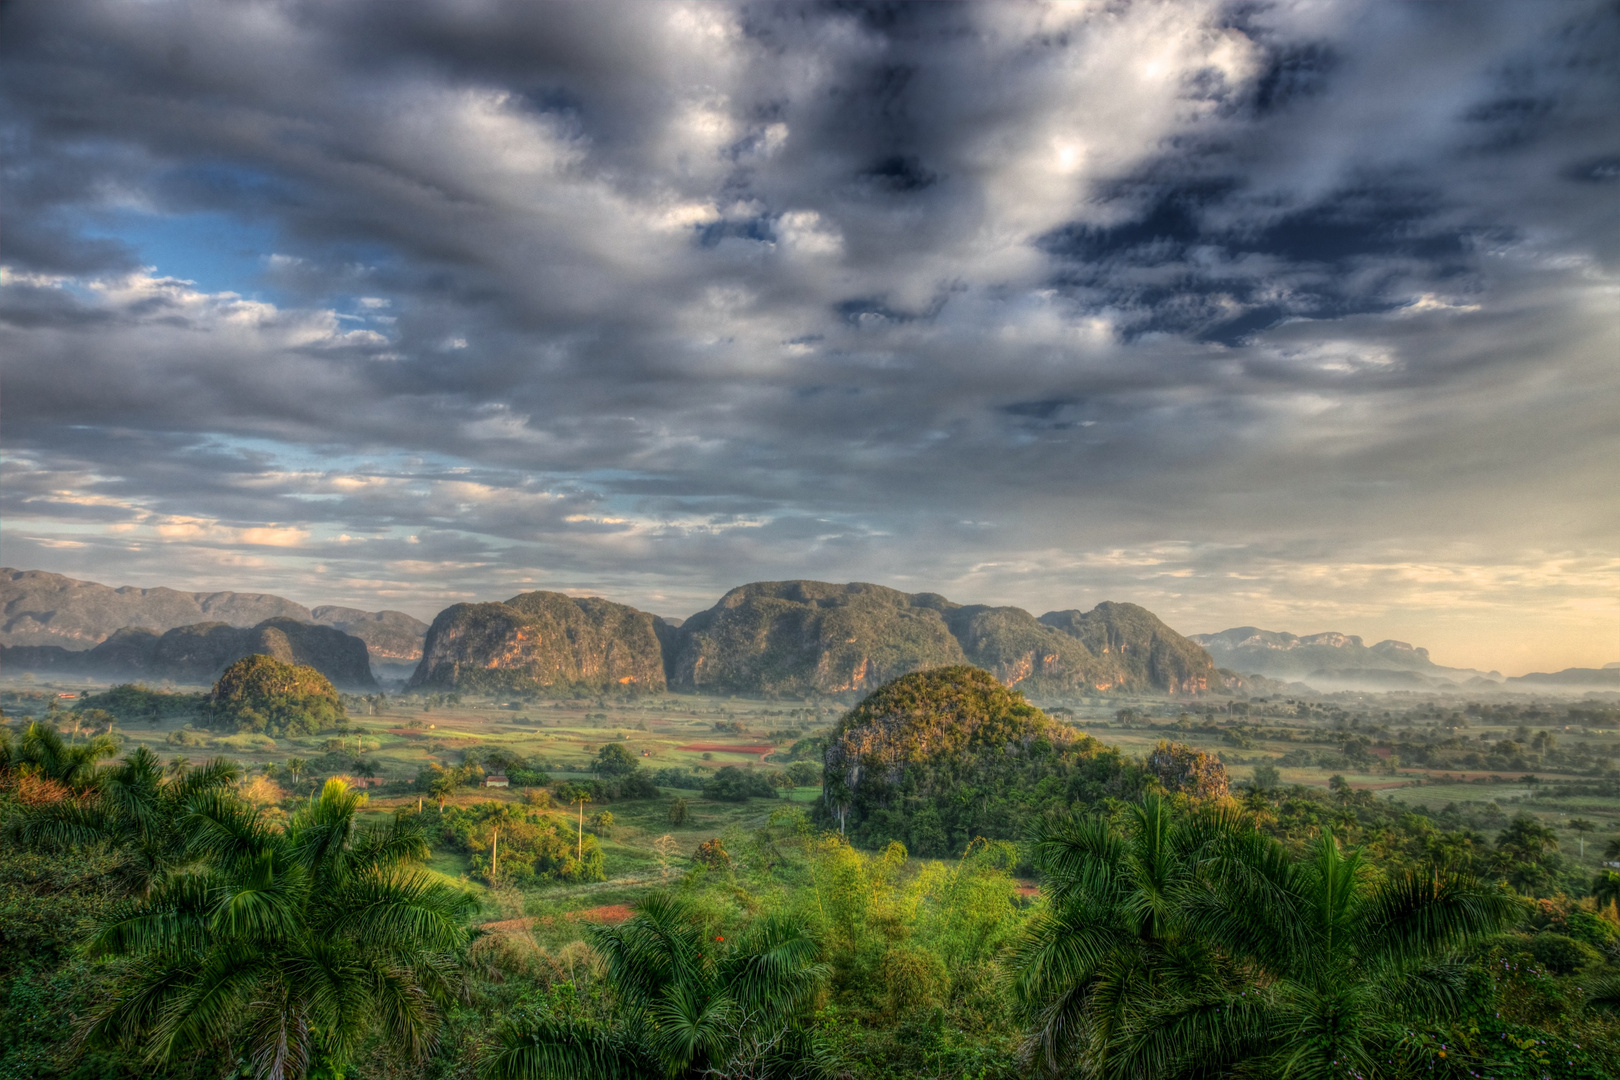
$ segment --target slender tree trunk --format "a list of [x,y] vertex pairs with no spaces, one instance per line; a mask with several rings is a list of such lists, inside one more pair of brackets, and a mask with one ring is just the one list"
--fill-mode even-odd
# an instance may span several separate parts
[[499,830],[497,826],[494,832],[492,843],[491,882],[492,886],[496,880],[498,864],[498,848]]
[[576,861],[582,864],[582,840],[583,818],[583,800],[579,804],[579,816],[578,837]]

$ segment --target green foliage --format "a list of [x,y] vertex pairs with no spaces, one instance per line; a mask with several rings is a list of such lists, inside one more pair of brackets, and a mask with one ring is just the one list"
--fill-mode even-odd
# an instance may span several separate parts
[[[46,789],[55,788],[55,798],[68,793],[81,793],[95,788],[98,763],[117,752],[118,743],[109,736],[97,736],[80,743],[66,741],[56,729],[39,722],[29,722],[18,739],[13,739],[10,729],[0,727],[0,768],[18,778],[31,778],[42,782]],[[49,790],[41,792],[41,800],[51,797]]]
[[751,798],[773,798],[777,793],[768,779],[759,773],[734,766],[723,766],[701,787],[705,798],[730,802],[744,802]]
[[657,787],[669,787],[687,790],[699,790],[703,783],[702,775],[689,769],[664,767],[653,771],[648,776]]
[[180,758],[165,767],[147,747],[140,747],[114,766],[98,771],[78,799],[61,799],[20,808],[7,822],[8,831],[26,844],[60,849],[109,844],[119,853],[111,872],[130,890],[143,893],[190,858],[186,815],[194,799],[228,791],[242,775],[237,764],[218,758],[196,767]]
[[[473,854],[474,869],[485,879],[494,883],[527,886],[550,881],[587,882],[604,880],[604,857],[598,837],[586,831],[581,837],[572,823],[533,811],[521,812],[510,803],[488,801],[465,807],[449,807],[424,821],[429,826],[438,825],[434,839],[450,850]],[[498,829],[499,841],[497,874],[492,875],[490,864]]]
[[605,778],[616,779],[630,775],[640,767],[640,762],[624,745],[617,743],[609,743],[599,750],[597,760],[591,764],[592,771]]
[[858,844],[874,847],[896,838],[921,855],[948,855],[962,851],[975,836],[1017,840],[1042,813],[1072,804],[1135,794],[1144,782],[1141,771],[1090,738],[1050,718],[983,670],[959,665],[906,675],[873,693],[842,718],[832,734],[826,754],[820,819],[836,825]]
[[164,878],[145,896],[102,924],[93,943],[96,953],[124,959],[107,1002],[93,1015],[87,1031],[92,1045],[115,1045],[149,1065],[160,1066],[201,1053],[240,1052],[255,1077],[300,1076],[326,1067],[339,1074],[369,1032],[382,1030],[403,1055],[420,1059],[432,1051],[440,1018],[457,993],[456,951],[464,945],[471,898],[416,869],[428,851],[420,830],[403,816],[384,827],[361,827],[354,820],[366,797],[332,779],[317,800],[296,813],[284,831],[272,829],[260,812],[224,794],[210,793],[193,799],[186,826],[203,872]]
[[604,961],[617,1003],[611,1024],[590,1023],[551,1011],[502,1026],[481,1071],[488,1080],[526,1080],[531,1077],[732,1076],[783,1076],[817,1072],[821,1050],[808,1023],[815,997],[828,975],[816,941],[803,924],[777,915],[760,918],[734,942],[715,932],[689,903],[663,893],[641,900],[633,918],[619,927],[592,927],[591,944]]
[[1077,1068],[1102,1077],[1191,1076],[1239,1066],[1263,1075],[1383,1075],[1417,1025],[1443,1023],[1460,1015],[1468,974],[1453,951],[1505,925],[1517,908],[1511,897],[1454,874],[1405,874],[1379,879],[1357,850],[1343,850],[1327,829],[1300,859],[1229,812],[1206,809],[1178,818],[1166,800],[1149,795],[1117,824],[1101,816],[1056,822],[1043,827],[1034,843],[1050,905],[1031,924],[1012,963],[1018,1004],[1031,1029],[1029,1048],[1051,1073]]
[[235,661],[224,671],[206,700],[205,714],[211,727],[227,730],[264,733],[275,736],[314,734],[343,723],[347,718],[341,699],[329,680],[312,667],[291,665],[259,653]]
[[199,713],[204,706],[206,695],[153,690],[142,684],[120,684],[98,694],[86,692],[80,696],[76,708],[82,712],[101,710],[110,713],[123,723],[156,722],[179,716],[187,716]]

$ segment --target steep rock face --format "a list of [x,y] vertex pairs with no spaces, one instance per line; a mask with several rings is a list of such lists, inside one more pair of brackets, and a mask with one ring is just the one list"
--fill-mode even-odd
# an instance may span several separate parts
[[1002,683],[1036,693],[1083,692],[1100,688],[1199,694],[1222,684],[1208,655],[1143,609],[1129,604],[1102,604],[1090,612],[1053,612],[1039,619],[1016,607],[961,606],[935,594],[907,594],[877,585],[791,581],[754,583],[731,590],[714,608],[692,617],[672,635],[679,650],[667,664],[671,686],[719,692],[806,694],[868,691],[908,672],[967,662],[993,672]]
[[1193,641],[1172,630],[1149,610],[1130,603],[1102,602],[1089,612],[1074,610],[1047,612],[1039,621],[1076,639],[1113,671],[1115,681],[1099,689],[1158,690],[1174,694],[1199,694],[1224,685],[1210,654]]
[[993,673],[1005,686],[1017,686],[1030,692],[1082,691],[1112,684],[1115,674],[1111,665],[1095,656],[1082,642],[1019,608],[972,605],[955,609],[948,616],[948,625],[971,663]]
[[653,615],[598,598],[577,598],[553,592],[530,592],[501,603],[456,604],[437,615],[428,631],[421,660],[408,685],[412,688],[451,688],[473,690],[563,692],[625,688],[653,691],[665,689],[664,663]]
[[404,662],[420,660],[428,624],[403,612],[388,610],[373,612],[339,606],[325,605],[311,609],[312,622],[326,625],[365,641],[371,657],[381,661]]
[[178,627],[161,634],[142,628],[122,628],[90,650],[68,652],[50,647],[12,647],[6,650],[5,662],[16,670],[56,670],[115,680],[165,680],[197,684],[212,683],[230,664],[249,655],[266,655],[288,664],[311,667],[335,684],[354,690],[375,689],[365,642],[335,629],[287,618],[273,618],[249,628],[234,627],[218,621]]
[[690,618],[680,627],[678,652],[671,666],[675,686],[717,692],[804,694],[814,692],[868,691],[908,671],[964,662],[964,653],[944,621],[943,610],[955,606],[933,594],[911,595],[877,585],[788,581],[751,583],[731,590],[712,608]]

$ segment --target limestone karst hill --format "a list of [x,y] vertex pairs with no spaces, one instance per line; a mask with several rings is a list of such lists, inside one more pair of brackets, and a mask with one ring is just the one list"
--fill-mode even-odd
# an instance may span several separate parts
[[422,658],[408,685],[412,688],[448,688],[501,692],[529,691],[559,693],[620,688],[653,691],[665,689],[664,663],[653,615],[598,598],[580,598],[544,591],[521,594],[502,603],[462,603],[441,611],[428,629]]
[[315,667],[345,689],[374,685],[339,640],[360,638],[373,665],[417,662],[409,687],[561,695],[617,689],[782,695],[865,693],[908,672],[966,663],[988,670],[1003,684],[1036,694],[1080,693],[1097,690],[1197,694],[1223,685],[1208,653],[1139,606],[1118,602],[1036,616],[1017,607],[961,604],[934,593],[908,593],[875,584],[799,580],[749,583],[730,590],[712,607],[686,619],[664,618],[607,600],[538,591],[494,603],[461,603],[441,611],[430,627],[402,613],[327,606],[309,609],[273,595],[109,587],[42,572],[2,570],[0,640],[8,670],[93,673],[105,677],[209,681],[231,661],[254,651]]
[[499,604],[457,604],[436,618],[411,686],[547,692],[632,688],[758,694],[864,693],[908,672],[968,662],[991,671],[1003,684],[1034,692],[1060,693],[1104,689],[1197,694],[1220,682],[1208,655],[1139,606],[1106,603],[1090,612],[1053,612],[1039,619],[1018,608],[960,605],[934,593],[909,594],[871,583],[755,582],[730,590],[715,606],[684,621],[658,618],[608,601],[534,592]]

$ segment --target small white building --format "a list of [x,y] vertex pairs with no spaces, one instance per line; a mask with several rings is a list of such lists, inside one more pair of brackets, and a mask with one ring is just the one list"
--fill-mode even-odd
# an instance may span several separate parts
[[484,786],[491,788],[505,788],[509,786],[508,776],[500,774],[490,774],[485,777]]

